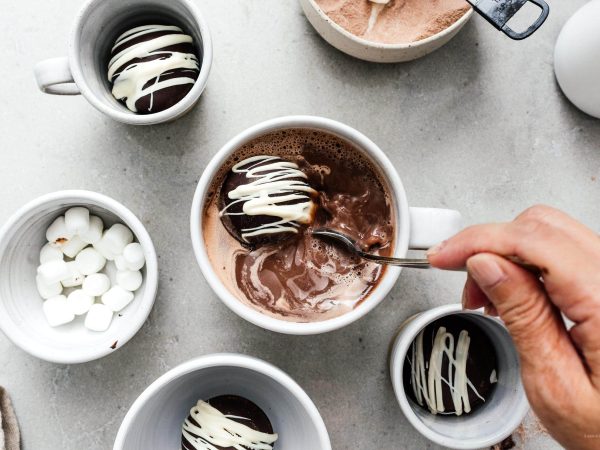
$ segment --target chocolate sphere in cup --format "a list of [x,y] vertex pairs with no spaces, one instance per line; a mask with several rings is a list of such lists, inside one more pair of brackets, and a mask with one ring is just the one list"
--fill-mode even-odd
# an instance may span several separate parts
[[493,345],[485,332],[473,321],[459,315],[450,315],[437,320],[425,327],[417,336],[409,349],[403,369],[404,387],[407,394],[415,403],[432,414],[455,415],[470,414],[482,407],[492,394],[498,379],[497,360]]
[[108,79],[111,83],[113,96],[133,112],[139,114],[153,114],[167,109],[178,103],[190,92],[198,77],[200,70],[200,64],[192,37],[175,25],[146,25],[130,29],[119,36],[111,50],[111,58],[108,65]]
[[191,410],[182,427],[182,450],[203,450],[207,449],[228,450],[244,449],[253,450],[272,450],[278,437],[273,431],[272,423],[262,409],[248,399],[235,395],[222,395],[206,401],[199,400]]
[[296,163],[276,156],[258,155],[243,160],[232,167],[223,185],[221,202],[222,208],[220,213],[225,227],[241,243],[252,246],[278,242],[297,236],[302,228],[313,222],[317,207],[313,200],[318,194],[307,182],[307,175],[301,171]]

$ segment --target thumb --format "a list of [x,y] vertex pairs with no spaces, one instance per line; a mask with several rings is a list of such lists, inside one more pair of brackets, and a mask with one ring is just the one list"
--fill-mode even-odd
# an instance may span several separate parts
[[560,315],[548,297],[542,283],[535,276],[504,258],[493,254],[481,253],[467,259],[467,267],[470,275],[495,307],[510,333],[520,355],[523,371],[530,372],[544,371],[556,364],[577,364],[584,370],[581,360],[572,344]]

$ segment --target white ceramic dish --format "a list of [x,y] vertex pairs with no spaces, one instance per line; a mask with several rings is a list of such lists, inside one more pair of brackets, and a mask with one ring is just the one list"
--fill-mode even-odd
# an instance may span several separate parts
[[[100,358],[120,348],[134,336],[146,320],[153,306],[157,291],[158,276],[156,252],[150,237],[144,226],[130,210],[115,200],[97,193],[86,191],[60,191],[43,196],[25,205],[16,212],[0,230],[0,328],[12,342],[35,357],[52,362],[68,364],[86,362]],[[42,299],[37,291],[35,279],[40,250],[46,241],[45,231],[55,218],[61,215],[71,206],[83,206],[102,218],[106,226],[119,222],[129,227],[142,247],[146,258],[146,264],[142,270],[144,278],[142,286],[135,292],[135,298],[127,307],[114,317],[110,327],[106,332],[92,332],[83,326],[84,316],[77,317],[73,323],[54,328],[49,326],[42,311]]]
[[[463,311],[460,304],[440,306],[416,315],[406,321],[402,326],[393,344],[390,360],[391,379],[397,399],[404,414],[409,421],[423,436],[440,445],[458,449],[471,449],[488,448],[509,436],[521,423],[529,410],[529,405],[521,382],[519,358],[511,338],[501,321],[474,311]],[[408,350],[419,332],[430,323],[440,318],[452,314],[462,314],[466,319],[475,321],[491,339],[498,361],[498,382],[491,396],[482,407],[468,415],[454,416],[433,415],[416,404],[406,395],[403,378],[403,366]]]
[[181,433],[182,425],[190,410],[199,399],[206,400],[219,395],[239,395],[255,403],[267,414],[275,432],[280,435],[275,448],[286,450],[331,450],[330,440],[324,423],[315,405],[299,385],[280,369],[259,359],[236,354],[214,354],[201,357],[179,365],[162,376],[149,386],[136,400],[124,418],[117,435],[113,450],[153,450],[176,449],[181,447]]
[[[159,0],[88,0],[79,13],[74,23],[68,43],[68,57],[52,58],[38,63],[33,70],[39,87],[45,93],[59,95],[74,95],[81,94],[97,109],[113,119],[124,123],[136,125],[151,125],[175,120],[189,111],[197,102],[206,86],[213,59],[212,40],[207,24],[195,3],[191,0],[169,0],[168,2]],[[191,90],[182,100],[170,108],[160,112],[145,115],[133,113],[112,96],[110,86],[106,76],[110,49],[118,35],[131,26],[154,23],[164,23],[165,21],[181,26],[187,32],[191,34],[201,57],[202,65],[199,76]]]
[[318,6],[315,0],[299,0],[302,8],[308,20],[323,39],[339,50],[354,57],[367,61],[383,63],[391,63],[404,62],[420,58],[436,50],[451,40],[463,27],[469,20],[473,14],[472,8],[457,21],[439,33],[422,40],[406,44],[388,44],[369,41],[352,34],[336,23]]
[[394,167],[381,149],[374,143],[360,132],[344,124],[325,118],[310,116],[288,116],[267,121],[250,128],[232,139],[214,156],[202,174],[193,200],[191,214],[191,234],[194,251],[203,274],[214,291],[227,306],[243,318],[263,328],[283,333],[303,335],[327,332],[343,327],[361,318],[381,302],[392,288],[400,275],[400,268],[389,266],[377,286],[361,304],[351,311],[341,316],[324,321],[307,323],[292,322],[268,316],[243,303],[231,292],[224,285],[215,271],[208,257],[202,231],[202,214],[209,189],[215,175],[232,153],[248,142],[262,135],[282,129],[301,128],[321,130],[341,137],[354,144],[373,164],[380,172],[391,193],[396,225],[395,234],[395,256],[404,257],[409,248],[423,249],[431,246],[458,232],[461,227],[461,216],[457,211],[431,208],[409,208],[403,185]]

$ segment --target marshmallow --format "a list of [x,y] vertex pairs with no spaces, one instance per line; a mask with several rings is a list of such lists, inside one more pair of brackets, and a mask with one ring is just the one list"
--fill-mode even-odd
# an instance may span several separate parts
[[107,242],[103,239],[105,238],[101,238],[100,240],[93,244],[93,246],[105,259],[110,260],[114,260],[117,255],[114,254],[108,247]]
[[96,216],[89,216],[89,226],[87,231],[78,233],[81,240],[89,244],[94,244],[100,240],[102,236],[104,225],[101,218]]
[[140,271],[131,271],[128,270],[124,271],[119,271],[116,276],[117,284],[124,289],[132,292],[137,290],[141,285],[143,280],[142,275]]
[[118,270],[116,266],[114,261],[108,261],[104,269],[104,273],[109,277],[111,284],[111,286],[116,285],[117,285],[116,276],[118,272]]
[[68,323],[74,320],[74,316],[67,304],[67,299],[64,295],[60,295],[48,299],[43,304],[43,311],[50,326],[55,327]]
[[72,238],[73,234],[67,230],[64,216],[60,216],[50,225],[46,232],[46,238],[51,245],[56,246],[60,246],[66,244],[68,240]]
[[107,275],[101,273],[92,274],[87,276],[83,282],[83,291],[88,295],[95,297],[100,296],[109,290],[111,285],[110,280]]
[[60,282],[54,283],[47,283],[39,274],[36,278],[36,283],[37,289],[40,295],[44,299],[48,299],[57,296],[61,294],[63,290],[63,286]]
[[38,273],[46,284],[52,284],[60,281],[70,276],[70,272],[66,262],[62,260],[52,260],[40,265],[37,269]]
[[134,299],[134,294],[130,292],[119,286],[114,286],[104,294],[101,298],[102,303],[111,309],[112,311],[117,312],[121,311],[124,308]]
[[133,241],[133,234],[129,228],[122,224],[116,223],[104,233],[102,240],[105,244],[108,250],[115,255],[121,255],[125,247]]
[[61,280],[62,286],[66,287],[64,288],[79,286],[83,283],[84,279],[84,275],[79,270],[75,261],[71,261],[66,263],[69,271],[69,276]]
[[114,260],[117,270],[120,271],[128,270],[128,265],[126,260],[124,256],[120,255],[116,257],[115,258]]
[[76,235],[75,235],[65,244],[61,248],[62,252],[69,258],[75,258],[76,255],[88,245]]
[[134,242],[135,243],[128,244],[123,251],[123,257],[125,260],[126,265],[129,270],[135,271],[139,270],[144,266],[145,262],[145,258],[143,250],[141,244]]
[[90,275],[99,272],[106,265],[106,259],[95,248],[86,248],[79,253],[75,258],[78,270],[85,275]]
[[86,232],[88,230],[90,221],[89,215],[89,209],[82,207],[73,207],[65,212],[65,225],[67,230],[73,234],[78,234]]
[[67,298],[67,304],[70,310],[73,314],[78,316],[87,313],[90,309],[94,303],[94,297],[87,294],[81,289],[77,289],[70,293]]
[[49,243],[46,243],[42,248],[40,252],[40,265],[50,261],[55,260],[63,260],[64,257],[61,249],[53,246]]
[[101,332],[106,331],[109,327],[113,317],[113,312],[110,308],[105,305],[101,304],[93,304],[88,312],[84,323],[85,327],[93,331]]

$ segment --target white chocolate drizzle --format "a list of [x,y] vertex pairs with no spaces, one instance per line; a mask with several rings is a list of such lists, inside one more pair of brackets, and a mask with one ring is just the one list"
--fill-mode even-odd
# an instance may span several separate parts
[[182,430],[183,437],[197,450],[218,450],[217,447],[228,448],[233,448],[237,450],[272,450],[274,442],[278,439],[278,435],[260,432],[232,419],[245,420],[250,420],[242,417],[223,414],[206,402],[199,400],[196,406],[191,409],[190,415],[197,425],[193,424],[188,417],[184,423]]
[[[447,332],[445,327],[440,327],[435,336],[429,361],[425,362],[423,347],[424,330],[420,332],[412,345],[411,358],[408,360],[411,366],[411,383],[415,397],[421,406],[426,405],[432,414],[445,413],[443,398],[443,384],[449,387],[455,412],[453,414],[460,415],[464,412],[468,414],[471,410],[469,398],[469,387],[482,401],[486,401],[478,392],[467,376],[466,369],[470,340],[467,330],[461,330],[456,347],[452,333]],[[444,356],[448,358],[447,374],[442,373]]]
[[[180,44],[193,43],[192,37],[183,33],[179,27],[163,25],[148,25],[132,29],[119,36],[112,50],[134,39],[147,34],[163,31],[169,33],[125,48],[113,56],[109,62],[108,79],[113,82],[112,94],[116,99],[125,100],[127,108],[137,113],[136,103],[139,99],[147,95],[151,95],[149,111],[153,108],[153,95],[156,91],[177,85],[194,84],[196,80],[191,76],[185,76],[184,73],[191,75],[199,71],[199,64],[197,56],[192,53],[160,50],[168,47]],[[161,81],[161,76],[172,74],[176,69],[182,73],[178,76]],[[154,59],[131,63],[134,59],[148,58],[154,56],[160,56]],[[147,83],[155,79],[154,83],[144,88]],[[121,68],[120,72],[115,72]]]
[[[313,219],[316,206],[311,197],[318,193],[305,182],[306,174],[299,169],[298,165],[292,162],[283,160],[279,157],[262,155],[248,158],[233,166],[232,173],[244,173],[249,182],[238,186],[227,194],[229,199],[234,200],[220,211],[220,215],[239,215],[243,214],[251,216],[260,215],[271,216],[280,219],[273,222],[241,230],[241,238],[248,243],[248,237],[287,232],[298,233],[299,224],[309,224]],[[242,212],[228,212],[232,206],[239,203],[243,203]]]

